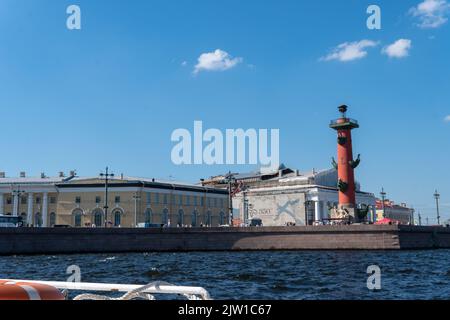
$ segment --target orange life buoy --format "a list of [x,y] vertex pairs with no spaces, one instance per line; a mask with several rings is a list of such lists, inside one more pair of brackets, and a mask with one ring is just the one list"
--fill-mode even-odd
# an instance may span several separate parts
[[0,280],[0,300],[65,300],[64,296],[57,288],[50,286],[41,284],[22,282],[8,281]]

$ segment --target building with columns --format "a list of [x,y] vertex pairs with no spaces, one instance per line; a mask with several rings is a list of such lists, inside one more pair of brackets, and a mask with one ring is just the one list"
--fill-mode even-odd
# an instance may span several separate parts
[[[233,217],[236,224],[249,222],[253,218],[258,218],[262,220],[264,226],[282,226],[291,224],[300,225],[312,225],[316,223],[331,223],[331,210],[338,205],[339,199],[337,184],[338,177],[335,169],[319,171],[314,170],[308,173],[301,173],[297,170],[289,169],[282,164],[278,170],[234,175],[236,191],[233,195]],[[366,221],[374,222],[376,218],[376,199],[374,194],[361,191],[359,183],[356,183],[356,203],[358,208],[367,207],[368,211]],[[205,185],[226,187],[225,175],[212,178],[204,181]]]
[[73,172],[66,177],[62,173],[57,177],[47,177],[43,174],[37,178],[27,178],[24,172],[17,178],[7,178],[4,173],[0,173],[0,215],[21,216],[25,226],[50,227],[61,225],[75,227],[101,227],[105,225],[113,227],[134,227],[140,224],[162,224],[168,226],[218,226],[228,223],[228,194],[226,190],[178,182],[120,176],[112,178],[109,182],[107,207],[105,211],[105,181],[97,177],[79,178]]
[[43,176],[39,179],[26,177],[23,172],[19,178],[6,178],[4,173],[0,173],[0,215],[21,216],[25,226],[26,225],[42,226],[55,224],[57,200],[58,195],[57,192],[56,184],[61,182],[66,178],[60,177],[56,178]]

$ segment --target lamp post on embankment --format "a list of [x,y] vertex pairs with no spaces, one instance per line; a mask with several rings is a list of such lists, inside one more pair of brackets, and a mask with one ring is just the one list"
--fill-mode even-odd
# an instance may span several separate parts
[[382,191],[380,193],[382,200],[382,210],[383,218],[386,218],[385,210],[385,206],[386,192],[385,193],[384,188],[382,188]]
[[229,172],[225,179],[228,185],[228,197],[229,195],[228,201],[229,209],[228,207],[229,217],[229,223],[230,227],[233,227],[234,222],[233,221],[233,185],[235,182],[236,181],[234,175],[229,170]]
[[108,186],[109,178],[113,178],[114,177],[114,173],[109,173],[109,169],[107,166],[106,169],[105,173],[100,173],[100,177],[105,179],[105,198],[104,205],[105,223],[105,228],[109,227],[108,226]]
[[434,197],[436,201],[436,206],[437,220],[437,224],[440,225],[440,220],[439,203],[440,195],[437,190],[436,190],[434,194]]
[[138,202],[141,198],[141,197],[137,192],[133,195],[134,203],[134,227],[137,227],[137,206]]

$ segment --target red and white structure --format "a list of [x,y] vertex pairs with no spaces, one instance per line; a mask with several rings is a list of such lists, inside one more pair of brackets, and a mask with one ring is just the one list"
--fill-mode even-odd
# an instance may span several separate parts
[[358,216],[356,208],[354,169],[360,164],[360,156],[355,160],[353,159],[352,136],[351,131],[360,127],[357,121],[347,117],[346,114],[348,108],[345,104],[338,108],[342,115],[341,117],[331,122],[330,127],[331,128],[337,131],[337,163],[333,158],[333,166],[337,169],[338,173],[339,205],[339,210],[343,210],[346,212],[356,220],[358,220]]

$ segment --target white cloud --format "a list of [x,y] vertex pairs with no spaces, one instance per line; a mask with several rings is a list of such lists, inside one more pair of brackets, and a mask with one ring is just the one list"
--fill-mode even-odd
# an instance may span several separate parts
[[188,65],[188,62],[187,61],[183,61],[181,64],[182,67],[183,65],[183,67]]
[[346,42],[341,44],[334,48],[331,53],[326,56],[321,58],[320,60],[325,61],[336,60],[344,62],[360,59],[364,58],[367,54],[366,48],[375,47],[379,43],[369,40],[362,40],[358,42]]
[[449,115],[445,117],[444,120],[446,122],[450,122],[450,115]]
[[421,28],[437,28],[445,24],[448,20],[447,16],[450,11],[450,4],[445,0],[425,0],[409,10],[410,14],[418,19],[419,22],[418,25]]
[[411,49],[411,45],[412,41],[408,39],[400,39],[395,42],[383,48],[382,52],[392,58],[403,58],[408,56],[409,54],[409,50]]
[[205,53],[201,54],[199,58],[198,57],[198,62],[194,69],[194,75],[202,71],[224,71],[230,69],[234,67],[243,61],[243,58],[238,57],[234,58],[230,56],[227,52],[222,50],[218,49],[213,52]]

